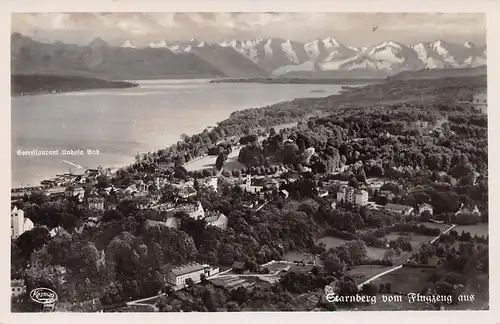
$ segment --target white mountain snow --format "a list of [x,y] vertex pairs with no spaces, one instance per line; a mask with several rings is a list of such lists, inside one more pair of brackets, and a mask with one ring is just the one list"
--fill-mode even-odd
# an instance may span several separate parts
[[149,43],[148,47],[153,48],[167,48],[168,46],[167,47],[167,42],[165,40],[161,40],[157,42],[153,42]]
[[231,48],[243,55],[273,75],[283,75],[293,72],[303,72],[363,70],[391,74],[407,70],[412,70],[444,68],[473,67],[486,64],[486,46],[477,46],[471,42],[457,44],[439,40],[431,42],[423,42],[415,44],[404,44],[389,40],[373,46],[364,46],[356,47],[344,45],[332,36],[304,43],[277,38],[241,40],[228,40],[215,44],[193,39],[188,42],[170,42],[162,41],[150,43],[149,48],[167,47],[174,52],[189,52],[197,48],[208,46],[220,46],[226,48]]
[[126,48],[136,48],[134,44],[131,41],[127,40],[121,45],[121,47]]

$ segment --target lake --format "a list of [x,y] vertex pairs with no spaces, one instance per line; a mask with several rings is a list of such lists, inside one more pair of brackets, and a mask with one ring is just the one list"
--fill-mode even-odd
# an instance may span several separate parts
[[[11,121],[12,146],[11,150],[12,162],[12,186],[38,185],[40,181],[68,171],[72,164],[93,168],[99,166],[115,168],[132,163],[136,154],[167,147],[179,141],[182,133],[190,135],[198,133],[209,126],[215,126],[217,122],[228,118],[232,112],[244,109],[260,107],[297,98],[312,97],[324,97],[341,91],[341,85],[224,83],[209,83],[209,80],[150,80],[137,82],[140,86],[135,88],[98,90],[18,97],[12,98]],[[84,154],[80,156],[17,156],[17,150],[35,150],[83,150]],[[87,155],[87,149],[100,151],[98,155]],[[325,92],[313,92],[320,89]]]

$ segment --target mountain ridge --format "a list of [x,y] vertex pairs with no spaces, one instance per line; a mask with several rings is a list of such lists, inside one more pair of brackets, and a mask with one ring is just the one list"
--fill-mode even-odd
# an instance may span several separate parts
[[[125,73],[129,77],[154,78],[172,75],[185,75],[189,77],[247,77],[251,78],[268,76],[277,77],[300,77],[337,78],[347,76],[384,78],[402,72],[429,69],[471,68],[486,65],[487,61],[486,45],[478,46],[469,41],[459,44],[440,40],[407,44],[388,40],[373,46],[354,47],[343,44],[333,37],[327,37],[307,42],[300,42],[279,38],[265,38],[249,40],[228,40],[220,42],[210,42],[193,39],[183,42],[161,39],[150,43],[144,47],[140,47],[127,40],[119,46],[112,46],[98,37],[86,46],[73,45],[56,42],[52,44],[41,43],[16,33],[12,35],[11,64],[16,73],[21,73],[29,67],[37,72],[60,71],[86,72],[101,77],[105,75],[125,79],[121,74]],[[34,52],[40,57],[34,58],[26,55],[26,48],[35,48]],[[155,58],[154,54],[162,57]],[[70,68],[73,63],[76,67]]]

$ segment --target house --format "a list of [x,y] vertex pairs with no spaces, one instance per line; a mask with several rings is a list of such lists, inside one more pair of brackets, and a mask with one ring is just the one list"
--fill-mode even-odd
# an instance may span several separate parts
[[196,263],[189,264],[175,267],[171,265],[165,265],[163,269],[164,279],[164,283],[170,285],[176,290],[180,289],[186,286],[186,281],[190,278],[194,283],[198,283],[201,281],[201,277],[205,272],[206,267],[200,264]]
[[429,204],[425,203],[418,205],[418,210],[419,214],[421,214],[425,211],[427,211],[431,214],[429,215],[433,215],[433,207]]
[[311,158],[315,153],[315,148],[313,147],[309,147],[311,148],[306,149],[303,154],[303,160],[304,162],[309,163]]
[[91,168],[87,169],[84,173],[85,175],[89,177],[90,176],[95,176],[95,177],[99,175],[100,173],[98,169],[89,169]]
[[48,180],[43,180],[39,183],[43,186],[47,186],[49,187],[56,186],[56,182],[52,179]]
[[78,186],[70,186],[66,189],[65,194],[65,196],[69,198],[77,198],[80,202],[83,201],[84,195],[85,195],[85,191],[82,187]]
[[368,202],[368,192],[364,190],[356,190],[355,195],[355,202],[354,204],[358,206],[365,206]]
[[336,196],[337,202],[352,203],[352,202],[354,199],[354,190],[351,189],[351,187],[341,187],[337,193],[337,198]]
[[414,210],[413,207],[404,205],[394,204],[390,203],[384,206],[385,210],[405,216],[409,215]]
[[26,283],[24,279],[11,279],[11,293],[12,297],[17,297],[22,295],[26,293]]
[[249,271],[246,267],[245,263],[243,262],[235,261],[232,266],[232,270],[237,273],[244,274],[249,272]]
[[180,224],[181,220],[179,218],[175,217],[170,217],[166,219],[165,223],[167,227],[178,229],[180,226]]
[[63,186],[55,186],[57,187],[48,188],[44,190],[45,194],[49,196],[54,195],[60,195],[65,193],[67,188]]
[[34,228],[34,224],[29,218],[25,218],[24,215],[24,211],[14,206],[14,207],[11,211],[11,237],[12,239],[16,239],[20,236],[25,232],[30,230]]
[[132,184],[123,191],[125,193],[123,194],[132,195],[134,193],[138,191],[137,186],[134,184]]
[[255,194],[261,192],[264,188],[264,183],[261,181],[256,180],[252,181],[252,179],[251,175],[247,175],[245,183],[240,186],[244,191]]
[[213,212],[209,212],[206,216],[205,221],[206,221],[208,226],[214,226],[219,228],[223,230],[227,229],[228,221],[227,217],[224,214],[220,213]]
[[289,182],[291,183],[296,181],[300,179],[301,177],[300,173],[298,172],[289,172],[285,175],[285,179]]
[[278,190],[280,185],[280,182],[278,180],[274,179],[270,178],[272,179],[266,179],[264,182],[264,186],[266,189],[273,190]]
[[188,214],[188,216],[194,219],[203,219],[205,216],[205,212],[201,203],[199,201],[195,204],[186,204],[178,206],[171,210],[167,211],[168,216],[173,216],[178,213],[181,212]]
[[215,275],[219,273],[220,272],[220,268],[215,268],[207,264],[205,264],[203,265],[204,269],[204,273],[206,277],[210,277]]
[[88,207],[89,209],[97,211],[102,211],[104,210],[105,200],[103,197],[90,197],[87,199]]
[[212,188],[216,193],[218,189],[218,177],[210,177],[203,181],[202,183],[204,186]]
[[289,197],[289,193],[288,191],[283,189],[282,191],[281,189],[281,194],[283,195],[285,199]]
[[211,280],[212,284],[213,284],[218,287],[222,287],[231,291],[232,290],[236,289],[239,287],[245,286],[245,284],[248,284],[247,280],[238,277],[232,278],[234,277],[226,278],[222,277],[220,278],[216,278]]
[[469,207],[465,207],[464,209],[463,203],[460,208],[455,214],[455,215],[468,214],[478,217],[478,218],[481,217],[481,213],[476,205],[474,208]]
[[359,190],[349,186],[345,186],[347,187],[342,187],[337,193],[337,202],[342,202],[353,205],[362,206],[366,205],[368,202],[368,195],[367,191],[363,190]]
[[54,228],[49,232],[49,234],[52,238],[53,237],[57,236],[63,229],[63,228],[59,226]]
[[188,199],[188,198],[196,196],[197,192],[195,188],[191,186],[183,186],[179,191],[177,195],[181,198],[184,199]]
[[101,312],[104,308],[99,298],[96,298],[89,300],[79,303],[78,303],[72,307],[72,311],[79,312]]

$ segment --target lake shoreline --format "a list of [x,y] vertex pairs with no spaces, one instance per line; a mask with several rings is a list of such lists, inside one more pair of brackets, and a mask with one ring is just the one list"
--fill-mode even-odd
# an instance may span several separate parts
[[385,81],[385,79],[376,78],[356,79],[346,79],[320,78],[316,79],[310,78],[227,78],[225,79],[215,79],[210,81],[210,83],[249,83],[272,84],[313,84],[324,85],[328,84],[337,85],[364,85],[376,83],[381,83]]
[[[232,114],[239,111],[243,111],[249,109],[256,109],[254,107],[258,107],[258,109],[290,102],[304,97],[311,99],[323,98],[336,93],[340,93],[342,91],[336,87],[335,92],[331,93],[312,94],[307,90],[308,86],[304,85],[305,87],[302,95],[297,96],[297,92],[290,92],[294,95],[289,99],[285,99],[286,96],[281,99],[276,100],[272,99],[268,104],[260,102],[260,103],[245,102],[242,104],[235,103],[234,110],[232,109],[222,116],[216,116],[219,118],[215,121],[210,123],[206,123],[197,130],[192,132],[188,130],[188,134],[197,134],[203,132],[203,129],[209,129],[209,125],[213,125],[217,123],[231,118]],[[156,149],[144,147],[143,149],[138,149],[135,153],[128,156],[128,158],[124,158],[124,155],[121,155],[120,162],[116,163],[112,161],[109,163],[105,161],[97,161],[93,164],[85,161],[71,161],[82,165],[86,165],[91,168],[101,165],[104,167],[109,167],[116,170],[128,167],[134,162],[134,154],[136,153],[144,154],[156,150],[160,147],[165,148],[176,143],[169,140],[166,141],[172,144],[166,144],[162,146],[155,145]],[[16,180],[11,183],[12,188],[21,188],[37,186],[42,181],[53,177],[57,174],[66,172],[63,170],[54,172],[50,172],[50,167],[47,173],[42,170],[41,172],[37,172],[38,176],[30,179],[22,177],[11,179]],[[209,80],[203,78],[203,83],[209,84]],[[177,132],[179,135],[186,131],[184,129]],[[46,96],[52,98],[57,98],[57,96]],[[24,171],[26,177],[28,176],[27,171]],[[19,95],[18,99],[22,99],[23,97]],[[302,85],[294,85],[298,86],[302,87]],[[139,84],[140,89],[141,84]],[[171,137],[176,137],[172,135]],[[121,92],[122,90],[117,91]]]
[[11,97],[18,97],[38,95],[55,94],[88,90],[117,89],[131,88],[138,87],[140,84],[124,81],[110,81],[101,79],[76,76],[64,76],[54,75],[34,74],[30,75],[24,74],[13,74],[11,77]]

